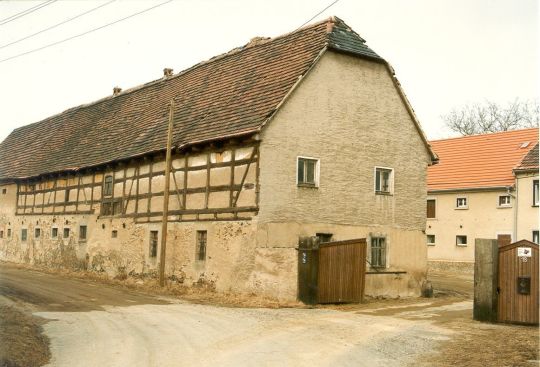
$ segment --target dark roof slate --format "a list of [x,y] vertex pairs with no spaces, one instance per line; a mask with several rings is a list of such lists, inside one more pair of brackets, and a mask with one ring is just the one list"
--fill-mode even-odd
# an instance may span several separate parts
[[516,170],[520,170],[524,171],[531,170],[538,170],[539,168],[539,143],[535,143],[537,144],[531,149],[530,150],[520,163],[518,167],[516,167]]
[[183,146],[199,142],[223,139],[227,137],[258,132],[302,75],[308,71],[325,47],[384,62],[375,52],[365,45],[365,41],[339,18],[333,17],[325,21],[317,23],[276,38],[257,41],[196,65],[175,75],[146,84],[86,105],[78,106],[38,122],[14,130],[0,145],[0,179],[4,180],[39,176],[43,174],[96,166],[165,149],[169,101],[175,99],[174,122],[174,146]]

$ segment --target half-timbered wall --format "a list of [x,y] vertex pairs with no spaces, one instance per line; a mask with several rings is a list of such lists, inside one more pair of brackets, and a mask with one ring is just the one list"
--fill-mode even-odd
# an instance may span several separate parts
[[[62,175],[18,183],[16,215],[45,215],[96,214],[102,217],[132,217],[138,222],[161,221],[165,182],[165,163],[162,157],[156,157],[78,174]],[[258,145],[253,144],[244,146],[231,147],[227,149],[192,152],[173,157],[170,180],[169,205],[169,221],[227,220],[250,219],[258,210]]]

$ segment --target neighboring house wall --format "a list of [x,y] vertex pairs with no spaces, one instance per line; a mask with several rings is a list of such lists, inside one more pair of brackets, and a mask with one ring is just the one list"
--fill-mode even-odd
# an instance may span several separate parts
[[[510,206],[499,206],[499,196],[507,195],[507,191],[497,191],[436,193],[428,194],[428,199],[436,199],[436,217],[427,219],[426,235],[435,235],[435,244],[428,244],[428,260],[436,262],[474,262],[474,244],[476,238],[496,238],[500,234],[512,235],[513,231],[515,201],[511,198]],[[467,198],[467,209],[457,209],[457,198]],[[457,245],[456,236],[467,236],[467,245]]]
[[[388,249],[387,268],[380,271],[406,271],[406,274],[370,274],[366,281],[366,295],[418,295],[426,273],[425,220],[426,170],[429,160],[428,153],[384,65],[340,54],[327,52],[321,59],[280,110],[261,136],[261,187],[258,240],[258,245],[271,251],[285,253],[295,264],[299,236],[313,236],[317,233],[331,233],[335,240],[368,237],[368,255],[370,235],[386,237]],[[320,179],[318,188],[298,187],[296,173],[298,156],[320,159]],[[394,168],[393,195],[377,195],[374,191],[374,166]],[[296,283],[296,273],[290,273],[282,280],[288,284]]]
[[539,211],[538,206],[534,204],[533,186],[534,180],[538,181],[539,177],[538,173],[516,173],[516,190],[518,198],[517,211],[517,227],[516,225],[517,236],[516,240],[527,239],[525,240],[533,241],[533,231],[539,231]]

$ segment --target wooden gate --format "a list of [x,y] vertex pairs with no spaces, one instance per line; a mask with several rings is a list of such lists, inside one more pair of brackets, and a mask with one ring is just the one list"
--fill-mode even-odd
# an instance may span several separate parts
[[526,240],[522,240],[515,243],[505,245],[499,248],[498,263],[498,302],[497,317],[499,322],[505,322],[525,324],[539,324],[539,249],[538,245]]
[[298,270],[299,280],[299,299],[305,303],[311,304],[318,303],[335,303],[362,302],[364,294],[366,263],[366,238],[342,241],[330,242],[320,244],[316,237],[301,239],[299,247],[299,266]]

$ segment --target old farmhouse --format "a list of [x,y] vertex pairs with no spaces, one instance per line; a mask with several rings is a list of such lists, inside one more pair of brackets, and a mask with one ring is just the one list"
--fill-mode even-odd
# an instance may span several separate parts
[[440,158],[439,164],[428,168],[427,232],[428,257],[433,268],[452,266],[471,269],[474,262],[474,244],[476,238],[498,239],[501,245],[524,239],[538,243],[538,128],[528,129],[432,141],[433,148]]
[[107,272],[110,276],[154,274],[157,268],[165,181],[164,174],[169,102],[174,99],[173,159],[170,186],[166,275],[186,284],[208,284],[220,291],[253,292],[283,299],[297,298],[297,246],[301,236],[318,236],[325,241],[367,237],[371,270],[366,278],[366,295],[417,296],[426,275],[425,214],[427,166],[437,161],[390,65],[370,48],[360,36],[340,19],[334,17],[273,39],[254,38],[249,43],[176,74],[166,68],[162,78],[122,92],[118,87],[110,96],[14,130],[0,145],[0,259],[55,267],[64,266]]

